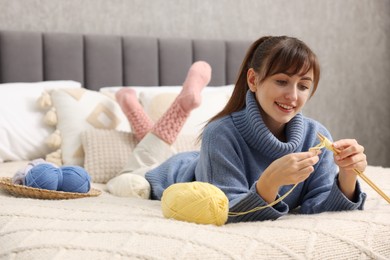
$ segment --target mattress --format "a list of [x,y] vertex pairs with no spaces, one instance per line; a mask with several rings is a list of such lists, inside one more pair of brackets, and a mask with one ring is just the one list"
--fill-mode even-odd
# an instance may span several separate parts
[[[93,183],[93,187],[102,191],[101,196],[66,200],[45,200],[20,197],[15,197],[4,191],[0,191],[0,259],[221,259],[390,259],[390,205],[363,181],[360,182],[368,195],[364,211],[330,212],[312,215],[291,214],[274,221],[227,224],[223,226],[203,225],[163,218],[160,201],[115,197],[107,192],[104,184]],[[390,194],[390,168],[368,166],[366,175],[386,193]],[[22,161],[0,164],[0,177],[11,177],[15,171],[27,163]]]

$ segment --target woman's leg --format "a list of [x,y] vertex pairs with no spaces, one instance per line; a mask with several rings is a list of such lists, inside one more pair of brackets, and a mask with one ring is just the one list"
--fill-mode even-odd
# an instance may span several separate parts
[[[173,155],[175,152],[171,145],[175,141],[177,136],[189,115],[192,110],[200,105],[201,99],[201,92],[211,79],[211,67],[205,62],[196,62],[191,67],[183,84],[183,88],[171,106],[151,129],[151,133],[146,135],[137,146],[130,157],[128,162],[124,169],[120,172],[120,175],[112,179],[106,184],[109,192],[117,196],[130,197],[149,198],[150,194],[150,185],[144,177],[147,172],[160,164]],[[134,105],[135,103],[138,110],[137,103],[141,106],[138,102],[131,101],[131,112],[135,112]],[[128,113],[133,121],[136,116],[132,113]],[[147,121],[142,115],[141,121]],[[141,113],[145,113],[140,106]],[[134,98],[134,94],[130,97]],[[130,103],[126,102],[127,106]]]
[[170,107],[154,125],[151,131],[156,135],[169,144],[173,144],[189,115],[191,111],[199,106],[201,102],[201,92],[203,89],[209,82],[211,78],[211,68],[209,64],[202,61],[197,61],[190,68],[183,84],[183,88]]
[[145,112],[141,104],[139,102],[135,90],[130,88],[123,88],[116,93],[116,99],[122,110],[126,116],[132,128],[132,131],[138,141],[142,140],[146,134],[150,132],[153,126],[153,122]]

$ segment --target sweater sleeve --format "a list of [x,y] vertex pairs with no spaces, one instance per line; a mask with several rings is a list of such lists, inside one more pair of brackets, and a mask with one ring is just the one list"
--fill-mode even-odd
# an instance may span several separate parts
[[[230,201],[230,206],[229,213],[247,213],[240,215],[233,215],[228,217],[228,222],[258,221],[270,220],[274,220],[285,215],[289,212],[289,208],[287,204],[282,201],[272,207],[266,207],[268,204],[258,194],[256,190],[256,183],[254,183],[250,189],[248,193],[241,197],[239,197],[234,200]],[[245,212],[253,210],[256,209],[252,212],[248,213]],[[265,207],[259,210],[258,207]],[[275,198],[278,199],[279,195]]]
[[[242,146],[237,144],[237,136],[234,132],[228,131],[221,133],[221,129],[216,130],[212,128],[207,128],[203,134],[202,147],[199,162],[196,168],[195,174],[197,180],[211,183],[217,186],[225,193],[229,200],[229,212],[244,212],[257,207],[261,207],[268,204],[256,193],[256,182],[251,180],[251,176],[255,175],[259,176],[259,173],[254,174],[245,162],[246,153],[242,150]],[[276,219],[288,213],[289,207],[283,201],[272,207],[239,216],[229,217],[228,222],[257,221]]]

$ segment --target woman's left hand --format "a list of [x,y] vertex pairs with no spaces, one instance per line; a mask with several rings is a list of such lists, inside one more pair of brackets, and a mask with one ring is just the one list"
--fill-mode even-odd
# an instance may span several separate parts
[[340,170],[346,173],[353,172],[354,168],[363,172],[366,168],[367,164],[366,156],[364,153],[364,147],[357,142],[356,140],[352,139],[343,139],[333,143],[333,147],[341,151],[340,153],[334,156],[335,160],[335,163],[339,166]]
[[339,183],[341,191],[351,200],[353,199],[355,191],[357,174],[355,173],[354,169],[364,172],[368,164],[364,152],[364,147],[357,142],[356,140],[352,139],[343,139],[337,141],[333,143],[334,148],[338,149],[341,152],[334,156],[335,163],[339,166]]

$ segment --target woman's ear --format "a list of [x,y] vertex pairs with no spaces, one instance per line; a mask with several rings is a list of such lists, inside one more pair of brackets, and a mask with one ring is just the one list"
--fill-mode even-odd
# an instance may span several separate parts
[[249,68],[251,69],[248,69],[247,76],[247,83],[249,87],[249,88],[252,92],[256,92],[257,87],[256,84],[257,73],[255,72],[253,68]]

